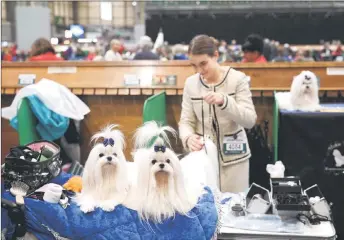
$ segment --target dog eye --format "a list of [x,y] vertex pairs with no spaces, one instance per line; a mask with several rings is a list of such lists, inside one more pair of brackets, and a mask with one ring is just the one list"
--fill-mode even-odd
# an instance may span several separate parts
[[105,154],[101,153],[100,152],[99,157],[103,157],[104,155]]
[[153,161],[152,159],[152,163],[153,165],[158,161],[154,159]]
[[170,163],[170,159],[167,159],[166,162],[169,163]]
[[117,154],[115,153],[112,154],[117,157]]

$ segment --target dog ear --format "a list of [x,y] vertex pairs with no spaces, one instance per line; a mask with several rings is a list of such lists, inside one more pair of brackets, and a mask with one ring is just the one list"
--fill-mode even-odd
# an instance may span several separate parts
[[299,75],[294,77],[292,82],[290,91],[291,95],[291,98],[296,98],[301,95],[302,89],[302,82],[303,80],[301,76]]
[[170,159],[172,163],[174,174],[173,173],[174,186],[174,190],[178,201],[175,201],[173,204],[177,211],[183,214],[186,214],[190,209],[191,204],[189,201],[185,186],[185,181],[181,165],[179,159],[175,153],[172,150],[168,149],[167,150]]
[[96,181],[94,171],[95,166],[94,165],[95,159],[98,159],[98,152],[96,149],[97,146],[95,146],[91,151],[85,164],[85,166],[82,177],[82,192],[89,192],[93,190],[91,189],[95,189],[96,185]]
[[121,131],[116,129],[117,130],[113,130],[110,132],[110,136],[115,140],[115,145],[117,149],[123,151],[125,148],[125,139],[123,133]]
[[151,164],[149,163],[150,161],[150,151],[147,149],[139,149],[134,152],[134,161],[137,165],[137,170],[138,170],[137,174],[136,183],[137,188],[135,190],[135,195],[137,199],[141,199],[138,202],[138,207],[137,211],[139,215],[143,220],[144,218],[144,204],[147,204],[148,199],[147,201],[150,186],[151,176],[150,170]]

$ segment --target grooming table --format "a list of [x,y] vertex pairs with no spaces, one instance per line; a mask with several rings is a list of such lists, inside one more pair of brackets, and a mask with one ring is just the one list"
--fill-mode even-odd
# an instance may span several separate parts
[[221,219],[222,225],[219,231],[218,240],[249,239],[262,239],[285,240],[321,240],[319,239],[325,240],[336,239],[336,230],[331,222],[322,222],[318,225],[304,225],[303,229],[303,233],[279,232],[275,232],[259,231],[243,229],[228,227],[231,226],[227,223],[225,219],[226,214],[230,214],[228,209],[228,205],[222,205],[222,215]]
[[220,234],[218,236],[218,240],[239,239],[271,239],[278,240],[282,239],[291,240],[293,239],[298,240],[308,240],[323,239],[321,240],[330,239],[336,239],[336,233],[332,223],[328,222],[323,222],[319,225],[313,225],[309,227],[305,227],[305,232],[301,234],[299,233],[286,233],[268,232],[254,231],[250,230],[238,229],[222,226],[220,230]]

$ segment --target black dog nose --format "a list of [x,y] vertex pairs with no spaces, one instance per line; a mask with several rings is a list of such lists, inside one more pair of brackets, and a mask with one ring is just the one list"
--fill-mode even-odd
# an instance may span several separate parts
[[165,165],[162,163],[163,164],[159,164],[159,166],[162,170],[163,169]]
[[112,157],[110,156],[108,156],[107,159],[108,161],[112,161]]
[[307,84],[306,88],[309,89],[310,88]]

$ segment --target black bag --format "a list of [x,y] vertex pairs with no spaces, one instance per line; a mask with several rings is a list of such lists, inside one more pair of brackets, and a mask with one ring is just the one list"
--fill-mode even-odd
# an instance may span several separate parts
[[24,183],[29,186],[28,194],[49,182],[53,178],[59,175],[61,171],[60,147],[52,142],[46,141],[36,141],[24,146],[18,146],[10,149],[10,153],[5,158],[4,166],[2,169],[2,175],[4,179],[5,188],[7,189],[11,188],[11,183],[17,181]]
[[268,143],[268,126],[269,122],[264,120],[264,130],[260,124],[255,125],[252,129],[246,131],[251,152],[250,165],[250,171],[249,176],[250,184],[255,183],[261,186],[270,189],[270,183],[269,181],[270,177],[266,170],[266,165],[273,163],[272,156],[272,152]]

